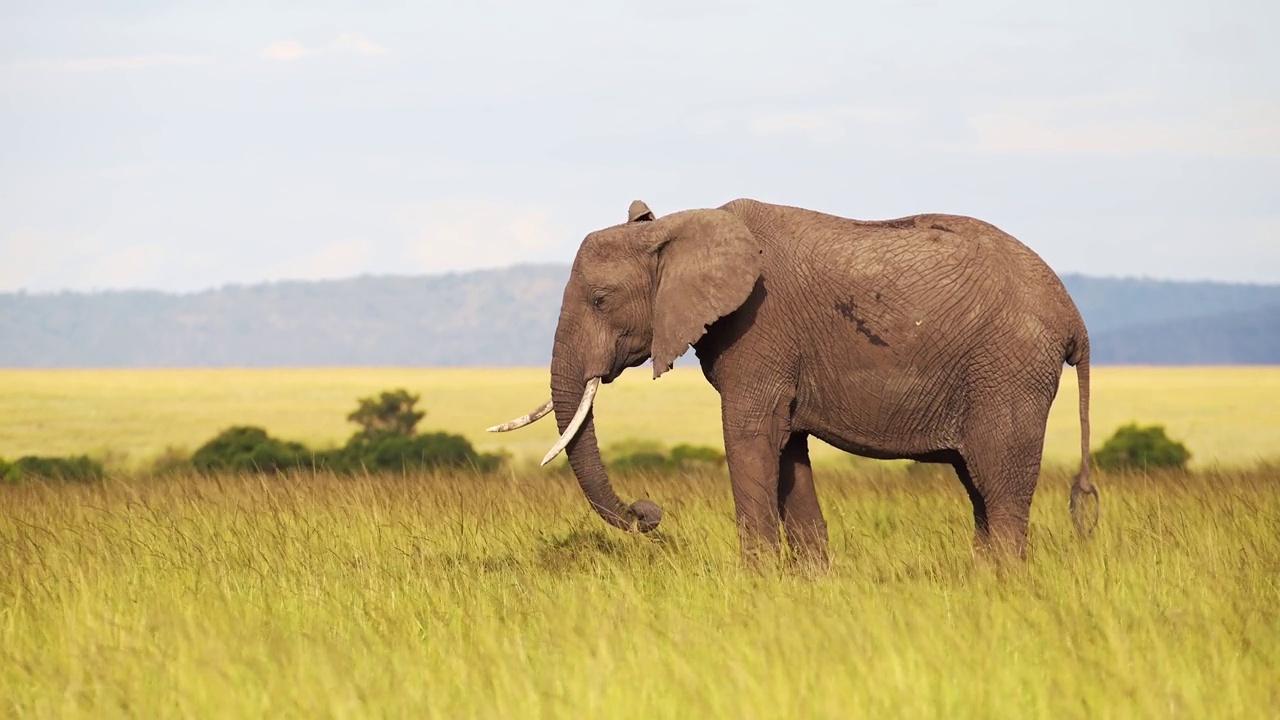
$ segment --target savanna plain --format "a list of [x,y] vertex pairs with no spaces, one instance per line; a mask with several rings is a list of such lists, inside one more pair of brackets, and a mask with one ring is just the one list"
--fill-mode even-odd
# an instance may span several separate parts
[[[1102,517],[1091,540],[1077,538],[1066,508],[1078,444],[1074,374],[1067,370],[1052,416],[1026,562],[994,565],[971,556],[972,517],[964,491],[951,473],[853,459],[815,446],[816,483],[830,531],[830,568],[744,568],[739,564],[729,483],[724,470],[615,475],[623,498],[651,497],[666,511],[653,536],[630,536],[607,527],[590,510],[561,459],[542,469],[533,462],[556,438],[550,420],[507,435],[485,435],[484,428],[535,407],[547,394],[546,370],[298,369],[294,370],[0,371],[0,456],[89,452],[109,462],[107,479],[84,484],[31,481],[0,487],[0,713],[20,717],[1090,717],[1280,718],[1280,368],[1094,368],[1094,448],[1125,421],[1162,424],[1193,453],[1188,471],[1095,473]],[[422,394],[423,429],[463,433],[481,449],[506,448],[513,459],[500,473],[149,475],[141,469],[166,448],[192,449],[229,424],[251,424],[315,446],[340,443],[354,428],[344,420],[357,398],[394,386]],[[639,368],[601,390],[597,412],[601,440],[719,443],[717,398],[695,369],[679,368],[655,383]]]

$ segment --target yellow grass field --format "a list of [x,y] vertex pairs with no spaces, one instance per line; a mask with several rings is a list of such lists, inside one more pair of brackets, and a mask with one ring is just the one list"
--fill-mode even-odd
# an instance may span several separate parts
[[667,512],[656,538],[624,535],[594,517],[572,479],[525,471],[510,476],[190,477],[115,479],[86,485],[0,484],[0,716],[26,718],[805,718],[1046,718],[1275,718],[1280,707],[1280,541],[1275,533],[1280,501],[1275,471],[1101,477],[1103,520],[1089,543],[1075,538],[1064,506],[1069,474],[1047,473],[1032,511],[1030,559],[1001,573],[970,557],[972,518],[960,484],[940,475],[911,481],[846,469],[817,480],[832,539],[829,572],[747,571],[738,564],[729,485],[720,475],[618,479],[627,498],[648,490]]
[[[314,446],[339,445],[357,428],[344,419],[359,398],[398,386],[422,395],[419,406],[429,412],[419,429],[440,429],[465,435],[481,450],[505,447],[521,460],[537,460],[555,440],[554,422],[546,420],[516,432],[490,435],[484,428],[528,411],[549,396],[547,369],[349,369],[79,370],[0,370],[0,457],[13,458],[23,454],[89,453],[133,466],[151,460],[169,445],[191,451],[230,424],[262,425],[270,434]],[[1172,436],[1185,442],[1193,453],[1191,467],[1249,466],[1261,459],[1280,457],[1280,367],[1186,368],[1101,367],[1093,370],[1093,447],[1097,449],[1118,426],[1129,421],[1164,424]],[[647,368],[632,369],[598,395],[597,420],[602,444],[635,439],[721,446],[718,397],[696,366],[685,365],[654,381]],[[1051,416],[1045,450],[1045,465],[1075,465],[1078,454],[1077,397],[1075,371],[1067,367]],[[848,455],[814,441],[814,464],[836,467],[851,462]]]
[[[1159,422],[1189,444],[1203,472],[1097,473],[1102,521],[1090,541],[1076,538],[1065,506],[1078,443],[1074,373],[1067,372],[1050,427],[1049,462],[1034,499],[1027,561],[995,568],[972,557],[973,518],[963,488],[946,472],[901,475],[827,449],[816,453],[818,492],[829,527],[831,566],[818,572],[772,568],[753,573],[739,564],[731,492],[725,473],[617,474],[615,483],[624,498],[651,497],[665,508],[662,525],[652,537],[622,534],[595,517],[571,476],[522,466],[484,477],[465,473],[134,476],[115,472],[99,483],[0,483],[0,714],[6,717],[825,718],[1278,718],[1280,663],[1280,468],[1254,463],[1275,453],[1280,435],[1280,369],[1102,369],[1095,372],[1095,447],[1123,421]],[[488,435],[483,427],[527,411],[546,397],[546,370],[300,370],[0,371],[0,455],[124,452],[141,464],[169,445],[192,449],[227,425],[246,422],[315,446],[342,442],[355,428],[343,419],[360,397],[400,386],[422,394],[426,429],[443,428],[535,460],[555,438],[550,421],[510,435]],[[696,369],[682,368],[657,382],[634,370],[599,395],[603,441],[635,439],[719,445],[717,398]]]

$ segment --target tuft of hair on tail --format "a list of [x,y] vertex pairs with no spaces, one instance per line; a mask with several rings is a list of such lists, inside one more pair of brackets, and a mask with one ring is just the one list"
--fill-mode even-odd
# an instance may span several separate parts
[[[1070,490],[1069,511],[1078,535],[1084,538],[1090,538],[1098,522],[1100,514],[1100,502],[1098,492],[1090,478],[1090,438],[1089,415],[1090,393],[1090,351],[1087,333],[1082,326],[1079,335],[1073,340],[1071,349],[1066,358],[1067,363],[1076,368],[1079,392],[1079,419],[1081,439],[1081,465]],[[1092,513],[1087,513],[1085,507],[1088,503],[1092,505]],[[1091,496],[1092,503],[1085,502]]]

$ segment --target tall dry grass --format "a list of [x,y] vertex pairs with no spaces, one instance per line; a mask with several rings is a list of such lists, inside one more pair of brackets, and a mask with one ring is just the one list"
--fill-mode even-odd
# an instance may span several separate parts
[[728,482],[723,476],[617,478],[624,497],[648,494],[667,510],[661,530],[654,538],[624,536],[591,515],[571,476],[545,472],[486,478],[461,475],[337,478],[333,476],[118,479],[87,486],[32,484],[0,488],[0,709],[18,717],[851,717],[1168,718],[1275,717],[1280,706],[1280,470],[1100,477],[1103,519],[1091,542],[1075,538],[1066,512],[1067,475],[1046,473],[1033,508],[1030,559],[1002,570],[972,560],[972,519],[955,477],[887,473],[819,473],[819,492],[830,527],[832,568],[823,574],[744,570],[738,563]]

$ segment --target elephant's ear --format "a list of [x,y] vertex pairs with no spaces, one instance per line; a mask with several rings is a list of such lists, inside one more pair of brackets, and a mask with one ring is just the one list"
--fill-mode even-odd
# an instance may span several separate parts
[[652,221],[655,220],[655,216],[646,203],[640,200],[633,200],[629,207],[628,214],[628,223]]
[[651,350],[655,378],[666,372],[690,345],[702,337],[709,325],[740,307],[750,295],[761,273],[761,249],[757,239],[739,218],[723,209],[689,211],[678,216],[668,216],[661,222],[672,222],[672,230],[660,237],[651,249],[657,256],[657,279],[653,307],[653,336]]

